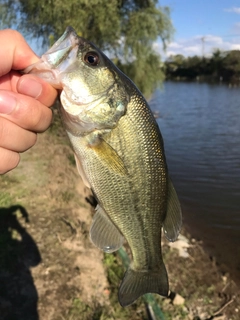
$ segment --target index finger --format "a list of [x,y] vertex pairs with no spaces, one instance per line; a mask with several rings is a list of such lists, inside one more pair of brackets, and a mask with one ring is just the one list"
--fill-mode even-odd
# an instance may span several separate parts
[[7,29],[0,31],[0,60],[5,62],[0,64],[0,76],[6,74],[12,70],[20,70],[25,68],[31,64],[37,62],[39,59],[29,46],[22,35],[16,30]]

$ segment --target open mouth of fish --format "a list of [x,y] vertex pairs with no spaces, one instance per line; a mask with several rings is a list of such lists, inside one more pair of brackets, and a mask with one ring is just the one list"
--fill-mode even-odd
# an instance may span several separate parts
[[[75,31],[72,27],[68,27],[64,33],[54,44],[46,53],[44,53],[40,60],[26,68],[21,72],[25,74],[29,73],[34,74],[47,82],[57,89],[61,89],[62,90],[64,86],[61,82],[61,74],[67,73],[73,64],[73,63],[77,58],[79,47],[82,43],[83,39],[78,37],[77,33]],[[76,105],[84,105],[86,111],[89,105],[90,110],[96,101],[97,102],[105,93],[105,91],[99,93],[95,95],[88,96],[87,94],[79,95],[78,91],[78,98],[75,99],[75,96],[72,94],[69,96],[67,91],[62,94],[68,97],[66,98],[72,102]],[[79,90],[83,91],[84,87],[79,88]],[[78,99],[81,95],[81,100]]]
[[72,63],[76,58],[78,50],[79,44],[79,38],[76,33],[72,27],[68,27],[64,33],[54,44],[42,57],[38,62],[30,66],[23,70],[23,73],[30,73],[35,74],[53,86],[58,89],[62,89],[62,86],[59,80],[59,74],[65,71]]

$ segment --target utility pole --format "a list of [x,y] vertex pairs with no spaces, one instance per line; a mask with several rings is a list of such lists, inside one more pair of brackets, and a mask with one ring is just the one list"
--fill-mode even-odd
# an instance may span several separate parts
[[202,58],[204,58],[205,50],[205,38],[204,35],[201,39],[202,43]]

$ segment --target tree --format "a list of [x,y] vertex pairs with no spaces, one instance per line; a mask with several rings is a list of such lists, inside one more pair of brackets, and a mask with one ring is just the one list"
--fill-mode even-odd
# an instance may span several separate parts
[[211,68],[212,68],[212,72],[213,76],[219,79],[222,66],[222,62],[224,58],[225,54],[219,49],[217,48],[213,50],[212,56],[210,60]]
[[165,64],[165,69],[166,77],[169,78],[177,76],[179,76],[179,72],[182,68],[184,64],[185,60],[185,58],[183,55],[179,54],[175,55],[171,55],[166,59]]
[[[157,0],[62,0],[0,0],[0,5],[8,4],[10,10],[14,8],[16,15],[19,15],[19,22],[18,27],[26,33],[24,34],[30,34],[34,37],[42,37],[45,43],[53,42],[60,37],[67,26],[72,25],[79,35],[93,42],[112,57],[119,66],[124,66],[124,70],[141,88],[146,94],[154,90],[159,81],[163,80],[164,75],[160,68],[161,64],[160,56],[153,50],[153,43],[160,38],[164,46],[170,39],[173,29],[170,19],[170,13],[168,7],[158,7]],[[157,69],[156,77],[153,75]]]
[[[16,13],[14,9],[14,1],[6,1],[0,0],[0,30],[6,28],[6,27],[10,27],[15,24],[16,24]],[[11,7],[11,11],[9,8],[9,5]]]
[[234,50],[227,52],[225,56],[222,61],[222,65],[221,74],[222,75],[224,79],[233,80],[238,79],[239,81],[240,75],[240,51],[238,50]]

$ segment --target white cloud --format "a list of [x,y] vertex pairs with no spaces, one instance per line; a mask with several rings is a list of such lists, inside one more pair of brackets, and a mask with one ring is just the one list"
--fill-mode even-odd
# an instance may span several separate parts
[[201,56],[204,54],[205,57],[211,56],[212,52],[216,49],[220,49],[222,51],[236,50],[240,50],[239,37],[233,38],[229,42],[229,38],[225,40],[224,38],[209,34],[204,36],[198,35],[191,38],[179,39],[172,42],[168,45],[166,52],[163,52],[162,47],[160,42],[156,43],[157,45],[154,46],[155,50],[160,53],[163,59],[167,58],[168,56],[173,55],[181,54],[185,56],[192,56],[196,55]]
[[197,45],[193,46],[189,46],[182,48],[184,53],[191,55],[196,55],[198,53],[199,49]]
[[169,44],[168,48],[177,49],[177,48],[181,48],[181,45],[179,43],[173,42]]
[[212,35],[207,35],[201,38],[204,38],[204,41],[211,44],[221,45],[223,43],[223,39],[221,37]]
[[230,44],[230,50],[240,50],[240,44]]
[[240,7],[233,7],[229,8],[223,10],[225,11],[228,12],[237,13],[235,14],[240,14]]

